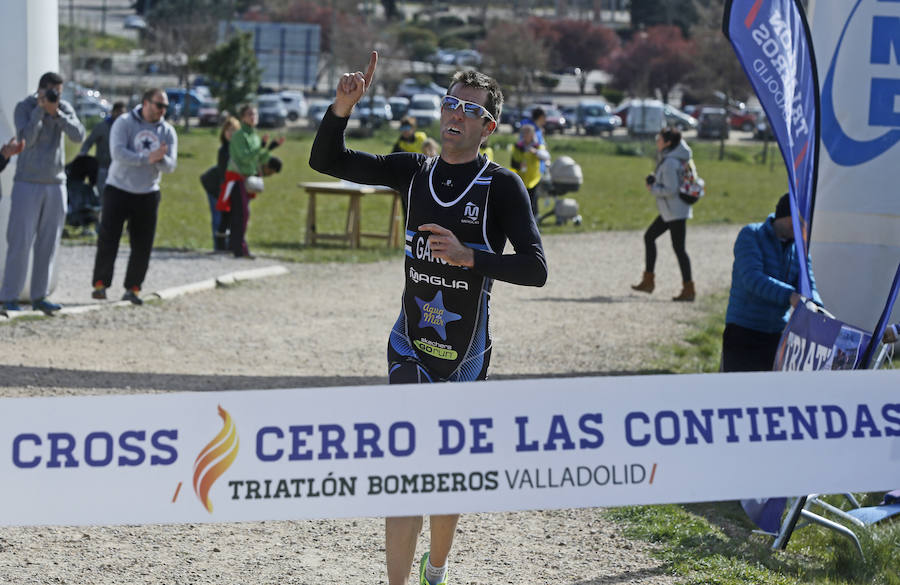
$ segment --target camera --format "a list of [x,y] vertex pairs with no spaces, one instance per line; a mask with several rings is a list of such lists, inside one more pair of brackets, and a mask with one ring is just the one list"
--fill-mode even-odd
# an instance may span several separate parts
[[656,180],[655,175],[651,174],[648,174],[646,178],[646,184],[649,186],[654,185]]
[[59,93],[53,88],[48,88],[44,94],[45,99],[49,102],[54,103],[58,102],[59,98]]

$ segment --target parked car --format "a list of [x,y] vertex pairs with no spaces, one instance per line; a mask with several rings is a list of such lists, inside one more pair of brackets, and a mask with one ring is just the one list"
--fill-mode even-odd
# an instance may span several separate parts
[[455,52],[454,57],[453,64],[464,66],[470,66],[477,67],[482,64],[482,56],[479,51],[472,49],[463,49]]
[[756,127],[757,120],[761,113],[759,109],[744,108],[742,109],[729,109],[729,123],[731,128],[748,132],[753,131]]
[[440,99],[437,95],[431,94],[415,94],[410,99],[410,106],[407,115],[413,117],[416,121],[416,125],[420,128],[424,128],[436,122],[440,121],[441,114],[440,103]]
[[217,101],[208,100],[201,103],[198,112],[198,122],[200,126],[218,126],[222,121],[222,117],[219,111]]
[[105,100],[99,100],[95,98],[87,96],[77,96],[73,104],[77,115],[83,122],[93,118],[105,119],[109,114],[111,107]]
[[103,98],[99,91],[73,82],[65,84],[61,98],[72,105],[80,119],[85,120],[92,118],[98,118],[103,119],[108,115],[111,109],[111,104],[107,99]]
[[697,134],[699,138],[728,138],[729,134],[728,116],[725,108],[708,106],[701,109],[698,121],[698,127]]
[[702,109],[702,106],[697,104],[691,104],[689,105],[684,105],[682,109],[685,113],[695,118],[695,119],[699,117],[700,110]]
[[374,127],[379,127],[388,122],[393,118],[392,109],[385,97],[366,95],[356,106],[351,114],[351,118],[358,119],[365,125],[371,125]]
[[388,103],[391,107],[392,117],[393,120],[400,120],[408,111],[410,102],[408,98],[399,96],[388,98]]
[[279,94],[287,112],[288,121],[294,121],[307,116],[308,107],[304,93],[301,91],[283,91]]
[[698,120],[692,116],[670,105],[665,105],[664,112],[667,126],[675,127],[682,131],[696,129],[698,125]]
[[522,115],[521,110],[515,107],[504,105],[501,111],[500,122],[502,124],[508,124],[512,126],[514,131],[518,131],[521,123]]
[[620,118],[623,126],[627,126],[628,113],[631,100],[630,99],[626,99],[613,109],[612,113]]
[[[192,90],[188,93],[182,88],[169,88],[165,89],[169,102],[169,108],[167,109],[166,118],[179,119],[186,115],[193,117],[198,117],[200,106],[203,101],[196,91]],[[187,107],[184,106],[187,101]]]
[[760,140],[767,140],[769,141],[774,140],[774,134],[767,118],[763,112],[758,118],[754,132],[754,138]]
[[537,108],[541,108],[545,114],[545,122],[543,130],[544,134],[549,135],[555,133],[563,133],[568,126],[568,122],[566,118],[562,113],[559,108],[551,104],[532,104],[526,108],[525,113],[530,116],[530,112]]
[[132,14],[126,16],[123,22],[123,26],[125,29],[142,30],[146,30],[147,26],[146,20],[141,16],[136,14]]
[[431,94],[437,96],[442,96],[446,94],[447,88],[442,87],[433,82],[422,84],[411,78],[406,78],[399,86],[395,95],[412,99],[412,97],[418,94]]
[[650,99],[635,99],[629,101],[628,108],[627,120],[626,124],[630,135],[639,136],[652,136],[656,134],[666,125],[665,110],[665,106],[660,100]]
[[288,114],[287,110],[279,95],[275,94],[258,95],[257,103],[259,118],[258,127],[271,127],[275,128],[285,126]]
[[320,99],[318,100],[313,100],[308,104],[307,117],[312,127],[317,128],[320,124],[325,113],[332,102],[329,100]]
[[588,135],[598,135],[603,132],[607,132],[611,135],[615,129],[621,126],[622,122],[620,117],[612,113],[612,109],[608,103],[604,101],[594,100],[583,100],[578,103],[576,111],[577,126],[576,131],[581,131]]

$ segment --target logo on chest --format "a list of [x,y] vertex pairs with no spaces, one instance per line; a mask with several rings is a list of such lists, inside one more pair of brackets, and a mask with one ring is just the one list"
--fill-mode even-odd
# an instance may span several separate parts
[[463,216],[460,221],[465,224],[478,225],[480,224],[480,207],[469,201],[465,206],[463,212]]

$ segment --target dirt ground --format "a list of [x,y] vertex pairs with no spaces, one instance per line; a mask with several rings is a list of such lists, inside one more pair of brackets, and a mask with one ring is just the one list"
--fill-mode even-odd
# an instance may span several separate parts
[[[112,393],[372,385],[386,382],[385,351],[388,333],[399,311],[403,269],[399,259],[371,264],[291,264],[287,274],[162,301],[39,320],[18,319],[0,326],[0,397],[82,395]],[[0,583],[144,584],[384,583],[382,519],[165,526],[0,528]],[[668,239],[660,239],[656,290],[651,296],[630,291],[643,270],[643,245],[639,232],[607,232],[545,238],[550,277],[544,288],[524,288],[496,282],[492,298],[493,378],[620,375],[645,369],[660,344],[679,339],[701,312],[696,304],[671,302],[682,284]],[[603,584],[673,582],[644,543],[632,543],[596,509],[468,515],[461,520],[451,561],[452,584],[532,583]],[[736,226],[689,227],[687,243],[699,296],[728,288]],[[165,270],[161,261],[150,270]]]

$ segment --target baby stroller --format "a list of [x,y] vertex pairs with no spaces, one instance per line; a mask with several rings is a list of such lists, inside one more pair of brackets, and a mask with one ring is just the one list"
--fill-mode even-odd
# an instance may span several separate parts
[[548,172],[544,176],[540,184],[541,188],[541,195],[547,199],[545,206],[549,205],[550,209],[539,216],[538,221],[539,226],[545,219],[554,216],[557,225],[562,225],[570,220],[578,227],[582,222],[578,202],[573,198],[562,196],[571,193],[578,192],[583,182],[582,168],[571,158],[567,156],[561,156],[552,162]]
[[96,186],[99,163],[95,157],[80,154],[65,167],[68,198],[66,221],[66,226],[81,227],[81,235],[95,235],[94,225],[99,221],[99,215],[101,207],[100,199]]

